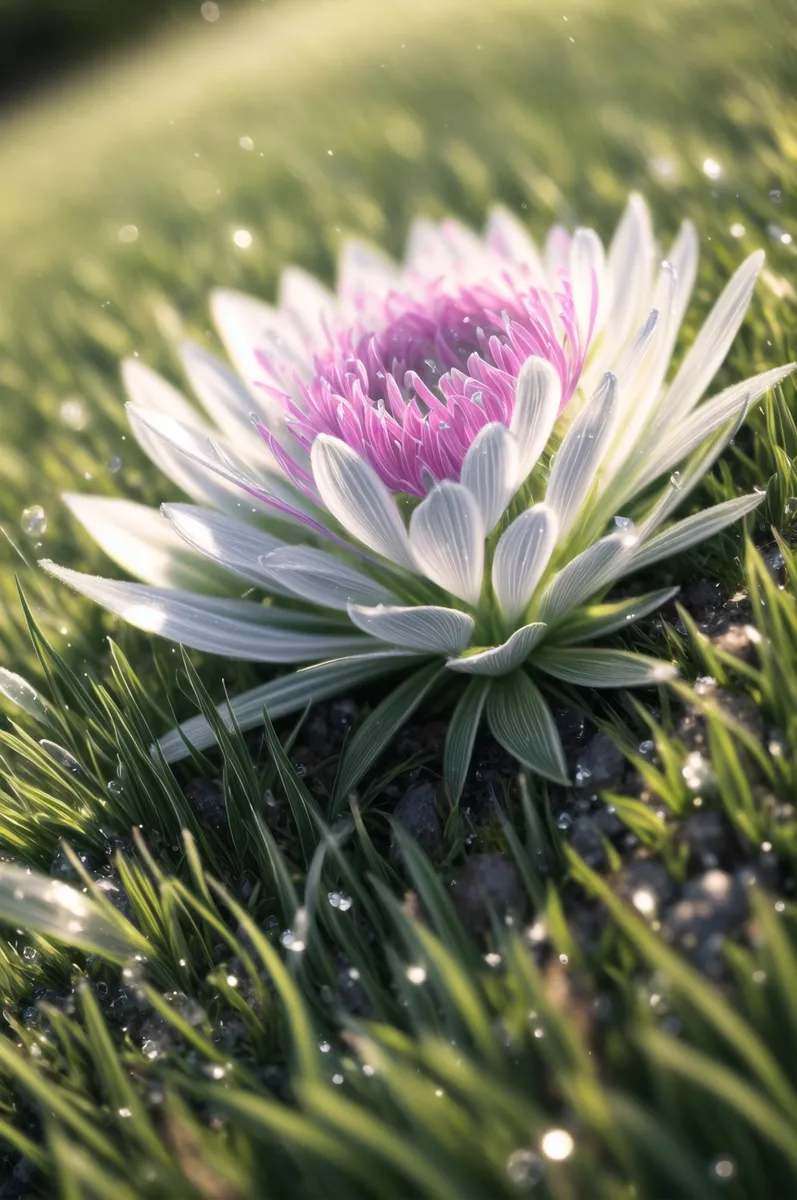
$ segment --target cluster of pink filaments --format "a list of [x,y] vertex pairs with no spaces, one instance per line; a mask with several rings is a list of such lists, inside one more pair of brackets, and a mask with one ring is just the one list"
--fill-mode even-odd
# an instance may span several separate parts
[[[326,433],[340,438],[365,458],[392,491],[424,496],[435,481],[459,479],[463,459],[480,428],[491,422],[511,423],[517,376],[529,356],[542,357],[554,366],[561,381],[563,407],[579,382],[597,311],[597,286],[593,287],[589,327],[580,334],[570,282],[562,270],[556,291],[533,286],[506,275],[488,284],[465,286],[425,282],[411,293],[391,292],[384,300],[384,318],[377,333],[359,328],[329,334],[329,348],[314,356],[311,378],[283,380],[284,389],[267,388],[284,403],[287,426],[306,452],[318,434]],[[278,460],[300,490],[312,492],[312,480],[266,430],[262,430]],[[261,363],[273,380],[278,376],[273,360],[263,353]]]

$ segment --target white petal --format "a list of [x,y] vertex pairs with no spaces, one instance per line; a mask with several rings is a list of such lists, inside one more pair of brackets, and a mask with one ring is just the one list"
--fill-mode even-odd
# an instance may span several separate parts
[[171,503],[162,505],[163,517],[171,524],[177,536],[200,553],[241,578],[262,588],[282,594],[291,594],[289,590],[276,586],[271,574],[261,568],[260,561],[263,555],[269,554],[283,544],[280,539],[234,517],[203,508],[184,504]]
[[281,272],[278,291],[278,308],[300,329],[304,343],[321,348],[328,344],[330,331],[337,312],[337,303],[333,294],[311,274],[294,266],[289,266]]
[[404,261],[408,271],[430,277],[445,271],[450,267],[449,255],[443,238],[440,224],[427,218],[421,217],[415,219],[410,226],[405,249]]
[[263,446],[262,457],[268,456],[264,444],[257,436],[252,427],[251,415],[254,410],[268,424],[269,408],[262,392],[254,396],[244,387],[240,380],[221,360],[198,345],[185,341],[180,347],[180,354],[185,372],[193,390],[216,426],[232,439],[245,438],[256,451],[259,443]]
[[597,302],[600,296],[604,270],[604,249],[599,237],[592,229],[580,228],[574,232],[570,247],[570,280],[573,291],[573,299],[579,333],[584,343],[589,335],[594,294],[597,309]]
[[531,623],[514,632],[509,639],[500,645],[477,653],[454,659],[449,659],[446,665],[449,669],[466,674],[490,676],[499,676],[509,673],[525,661],[534,645],[539,641],[548,627],[543,623]]
[[596,480],[597,472],[614,431],[618,393],[615,376],[607,372],[598,388],[576,418],[565,436],[552,467],[545,495],[546,503],[556,511],[559,522],[559,537],[562,541],[571,530]]
[[280,588],[309,602],[345,611],[350,603],[370,605],[395,602],[395,598],[387,589],[334,556],[312,547],[284,546],[268,554],[261,561],[263,574],[268,578],[277,581]]
[[414,570],[414,561],[405,525],[392,494],[370,465],[342,440],[322,433],[313,442],[311,454],[312,471],[319,494],[328,510],[349,533],[369,548],[397,565]]
[[500,205],[496,205],[489,211],[485,229],[485,239],[492,250],[518,264],[529,268],[534,282],[542,282],[546,276],[539,253],[533,240],[523,225],[511,211]]
[[130,400],[138,407],[149,409],[168,415],[180,422],[209,434],[212,430],[195,407],[174,387],[153,370],[136,359],[128,358],[122,362],[121,371],[123,384]]
[[483,532],[485,536],[490,533],[504,512],[518,485],[518,451],[515,439],[506,426],[498,422],[488,424],[480,430],[471,444],[463,460],[460,481],[474,496],[479,506],[483,522]]
[[526,608],[547,566],[558,535],[558,524],[555,513],[545,504],[538,504],[520,514],[502,535],[496,548],[492,570],[492,584],[496,599],[503,616],[509,621],[515,620]]
[[303,511],[307,508],[306,502],[285,479],[262,468],[256,470],[241,462],[222,438],[211,437],[164,414],[127,405],[131,426],[145,429],[153,444],[171,455],[176,464],[182,463],[190,485],[197,478],[201,483],[201,487],[185,486],[191,496],[199,492],[202,499],[206,479],[215,487],[215,494],[211,493],[211,505],[248,517],[253,511],[264,510],[273,515],[273,510],[256,495],[257,491],[277,497],[288,505]]
[[445,590],[470,604],[477,604],[481,592],[484,557],[484,540],[481,515],[477,502],[469,490],[460,484],[444,481],[433,489],[412,514],[410,525],[410,541],[416,562],[426,576]]
[[539,618],[550,624],[565,613],[580,605],[621,575],[638,541],[637,537],[629,530],[603,537],[578,555],[556,574],[543,593],[538,614]]
[[398,607],[390,606],[365,607],[351,604],[348,609],[350,619],[358,628],[375,637],[405,649],[445,654],[458,654],[469,642],[474,626],[473,618],[456,610],[433,606]]
[[518,444],[518,481],[524,481],[533,468],[546,444],[557,418],[562,399],[561,381],[554,367],[544,359],[531,357],[524,364],[519,374],[516,387],[515,400],[509,427]]
[[657,437],[648,443],[647,434],[638,460],[630,459],[628,465],[635,468],[635,492],[680,462],[706,439],[730,422],[764,394],[792,372],[797,364],[789,363],[735,384],[705,402],[686,418],[662,426]]
[[454,262],[460,265],[483,262],[487,253],[484,243],[478,234],[470,227],[456,218],[449,216],[443,220],[441,228],[444,241],[448,248]]
[[127,406],[127,414],[132,433],[141,447],[153,463],[180,489],[195,500],[219,507],[230,506],[230,489],[211,472],[192,468],[173,448],[158,437],[143,419],[143,414],[150,413],[180,423],[199,437],[210,436],[213,431],[193,406],[174,388],[153,371],[136,360],[128,359],[122,365],[123,382],[132,403]]
[[566,272],[569,266],[571,237],[564,226],[557,224],[548,229],[544,245],[543,254],[545,270],[549,286],[552,290],[556,290],[561,282],[561,272]]
[[67,493],[62,497],[72,513],[109,557],[126,571],[146,583],[157,586],[217,591],[224,578],[206,559],[190,550],[159,511],[127,500]]
[[[612,361],[641,322],[650,306],[655,248],[651,217],[646,203],[640,195],[632,194],[629,200],[609,249],[607,264],[608,285],[611,290],[611,301],[606,313],[605,324],[605,344],[602,350],[602,362]],[[610,357],[603,360],[604,353]]]
[[[632,397],[634,393],[633,385],[635,377],[644,359],[651,347],[659,321],[659,310],[653,309],[642,324],[636,335],[627,348],[617,372],[618,387],[624,398],[627,391]],[[628,411],[628,403],[623,398],[623,410]]]
[[693,409],[724,360],[746,313],[757,278],[764,261],[764,251],[757,251],[748,257],[732,276],[701,329],[674,379],[662,404],[658,424],[669,424],[679,420]]
[[255,399],[262,398],[262,391],[256,387],[256,382],[267,378],[268,374],[257,357],[258,350],[289,374],[296,372],[303,378],[310,372],[309,354],[290,322],[277,310],[254,297],[233,290],[219,289],[211,294],[211,310],[215,324],[227,352],[244,385]]
[[667,324],[667,337],[662,349],[663,356],[667,362],[672,353],[688,302],[691,296],[696,276],[699,257],[699,244],[696,230],[692,222],[687,220],[683,222],[666,260],[674,274],[675,286],[672,307]]
[[361,239],[349,238],[343,245],[339,257],[337,290],[341,298],[356,305],[359,298],[367,298],[371,296],[383,297],[389,290],[398,284],[400,276],[398,266],[379,248]]
[[198,650],[253,662],[299,662],[356,652],[367,647],[366,639],[355,636],[298,632],[292,628],[298,614],[273,609],[247,601],[222,599],[169,589],[161,589],[85,575],[42,560],[41,565],[51,574],[136,627]]
[[[297,670],[288,675],[258,686],[223,703],[217,710],[221,723],[231,730],[236,725],[242,732],[262,724],[264,708],[272,720],[299,711],[366,681],[395,672],[418,660],[409,652],[393,650],[340,658]],[[205,716],[195,716],[159,740],[158,748],[168,763],[180,761],[189,754],[184,738],[197,750],[201,751],[215,744],[217,738]]]

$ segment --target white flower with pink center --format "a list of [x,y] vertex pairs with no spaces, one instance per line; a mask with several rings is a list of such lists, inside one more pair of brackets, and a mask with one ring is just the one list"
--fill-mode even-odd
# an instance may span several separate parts
[[[567,767],[545,693],[548,680],[599,688],[658,684],[673,676],[671,665],[594,641],[625,629],[673,596],[675,588],[605,601],[614,583],[717,532],[757,506],[762,495],[740,497],[672,523],[669,519],[711,467],[753,402],[793,370],[789,363],[702,399],[743,320],[764,255],[755,253],[738,267],[672,378],[668,369],[696,274],[698,239],[687,222],[663,258],[643,199],[632,195],[607,251],[593,230],[553,227],[540,254],[522,225],[504,209],[491,213],[483,238],[452,220],[416,224],[401,268],[370,247],[351,243],[342,254],[337,295],[294,267],[283,273],[278,306],[223,290],[211,300],[216,326],[236,372],[195,344],[181,347],[184,368],[210,422],[171,385],[134,360],[124,365],[131,429],[150,459],[196,503],[169,502],[158,512],[127,501],[72,495],[65,498],[77,517],[118,565],[143,582],[110,581],[44,563],[54,574],[133,624],[193,648],[253,662],[314,664],[256,687],[219,711],[242,729],[286,713],[384,675],[412,672],[374,711],[350,744],[341,767],[341,797],[353,787],[398,727],[435,688],[459,681],[460,694],[450,723],[444,767],[453,795],[461,793],[474,739],[483,714],[497,740],[539,775],[563,782]],[[169,760],[215,740],[208,722],[198,716],[161,740]],[[255,586],[268,602],[239,597]]]

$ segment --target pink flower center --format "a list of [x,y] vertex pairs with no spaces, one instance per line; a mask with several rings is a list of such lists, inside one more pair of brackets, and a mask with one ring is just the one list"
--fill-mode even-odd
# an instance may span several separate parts
[[[511,422],[517,377],[524,362],[532,355],[548,360],[560,375],[563,408],[578,385],[593,328],[597,303],[597,288],[593,281],[590,328],[580,335],[569,281],[562,271],[554,293],[507,272],[489,283],[452,286],[450,281],[421,282],[411,293],[390,292],[384,300],[384,321],[376,332],[356,327],[330,334],[330,348],[314,356],[312,378],[293,381],[292,396],[282,393],[287,426],[306,451],[320,432],[336,436],[362,454],[392,491],[424,496],[435,481],[459,479],[463,459],[476,434],[488,422]],[[275,364],[263,360],[273,378]],[[292,475],[284,454],[278,456]]]

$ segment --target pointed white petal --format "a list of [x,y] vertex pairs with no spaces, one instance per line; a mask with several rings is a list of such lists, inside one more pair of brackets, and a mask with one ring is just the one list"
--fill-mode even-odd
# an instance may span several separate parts
[[441,232],[443,243],[446,248],[453,266],[478,269],[480,265],[485,264],[488,258],[486,248],[480,237],[471,228],[455,218],[448,216],[441,222]]
[[334,556],[312,547],[285,546],[271,552],[261,559],[262,572],[267,578],[275,580],[282,589],[307,601],[331,608],[346,611],[350,603],[372,605],[395,602],[395,597],[384,587]]
[[494,683],[489,692],[487,703],[487,717],[490,728],[497,741],[521,762],[537,774],[561,784],[568,785],[567,768],[558,732],[549,707],[539,690],[522,670]]
[[559,523],[559,539],[564,540],[578,518],[582,506],[592,490],[603,456],[614,432],[618,393],[616,379],[611,373],[607,373],[598,388],[576,418],[565,436],[554,461],[546,490],[545,501],[556,513]]
[[520,265],[529,267],[533,281],[538,283],[544,280],[545,274],[539,252],[530,235],[523,225],[511,211],[499,204],[490,209],[485,227],[485,239],[492,250]]
[[337,312],[336,298],[320,281],[307,272],[294,266],[289,266],[281,272],[278,291],[278,307],[300,331],[304,342],[320,348],[328,344],[330,331]]
[[763,502],[766,493],[760,492],[723,502],[678,522],[655,537],[642,544],[630,556],[627,571],[634,571],[647,567],[661,560],[683,552],[707,538],[714,536],[724,528],[745,516]]
[[570,247],[570,280],[573,291],[573,297],[579,334],[585,343],[590,330],[594,297],[597,313],[597,301],[600,296],[604,270],[604,250],[601,240],[593,230],[586,228],[579,228],[574,233]]
[[227,353],[243,383],[254,399],[262,399],[262,391],[255,386],[257,381],[264,380],[268,374],[258,358],[259,351],[275,364],[278,371],[285,371],[288,377],[295,371],[303,379],[310,371],[309,355],[298,334],[283,314],[256,298],[233,290],[219,289],[212,293],[210,300],[213,319]]
[[477,501],[483,521],[483,532],[485,536],[490,533],[504,512],[518,485],[518,450],[516,440],[506,426],[498,422],[488,424],[480,430],[471,444],[463,460],[460,481],[474,496]]
[[662,426],[657,436],[646,437],[640,448],[640,455],[636,462],[631,458],[627,466],[634,468],[635,492],[680,462],[704,441],[742,413],[761,396],[794,371],[796,363],[789,363],[735,384],[705,402],[686,418]]
[[149,409],[168,415],[178,421],[209,434],[213,431],[195,407],[174,387],[153,370],[136,359],[129,358],[122,361],[121,372],[123,384],[131,402],[138,407]]
[[544,265],[549,287],[554,290],[561,284],[561,272],[566,272],[569,266],[571,237],[567,230],[564,226],[557,224],[549,228],[546,236],[543,251]]
[[524,364],[518,376],[514,405],[509,427],[518,444],[518,481],[524,481],[533,468],[546,444],[557,418],[562,399],[561,381],[553,366],[542,358],[531,357]]
[[746,313],[758,275],[764,262],[764,251],[757,251],[748,257],[736,271],[718,299],[685,358],[663,401],[659,420],[662,425],[677,422],[693,409],[724,360]]
[[180,347],[180,355],[186,375],[192,388],[215,425],[232,439],[245,438],[257,452],[259,442],[263,447],[261,457],[267,457],[265,446],[253,431],[251,417],[254,410],[265,422],[269,423],[269,407],[262,392],[254,396],[245,388],[239,379],[219,358],[193,342],[184,342]]
[[196,506],[172,503],[162,505],[161,511],[177,536],[200,553],[239,577],[276,594],[291,595],[289,589],[279,586],[270,573],[260,567],[260,561],[263,556],[271,553],[283,544],[280,539],[234,517]]
[[375,637],[405,649],[444,654],[458,654],[468,643],[474,627],[473,618],[456,610],[433,606],[419,606],[405,607],[389,606],[365,607],[358,605],[349,605],[348,611],[351,620],[358,628]]
[[143,417],[147,412],[178,423],[195,432],[196,437],[211,436],[212,429],[193,406],[174,388],[154,372],[136,360],[130,359],[124,362],[122,368],[123,382],[131,402],[127,407],[127,414],[132,433],[141,447],[156,467],[184,492],[195,500],[215,506],[230,506],[230,489],[211,472],[195,469],[150,429]]
[[410,525],[410,542],[416,562],[426,576],[445,590],[470,604],[477,604],[481,592],[484,556],[484,540],[480,510],[471,492],[461,484],[444,481],[433,489],[412,514]]
[[578,555],[556,574],[543,593],[538,614],[539,618],[550,624],[573,608],[582,604],[622,574],[638,540],[634,532],[624,531],[603,538]]
[[378,247],[362,239],[350,238],[343,244],[339,259],[337,292],[342,299],[357,306],[359,298],[381,297],[398,284],[400,277],[399,267]]
[[674,275],[675,286],[671,310],[668,315],[666,338],[662,347],[662,355],[668,363],[694,286],[699,258],[699,244],[696,230],[692,222],[687,220],[683,222],[666,259]]
[[[361,683],[393,673],[416,662],[417,657],[407,652],[394,650],[340,658],[301,669],[248,691],[219,706],[217,710],[221,723],[231,730],[236,725],[243,732],[262,724],[264,709],[272,720],[303,710],[309,705],[327,699]],[[216,743],[215,733],[204,716],[195,716],[159,740],[158,747],[167,762],[174,763],[189,755],[186,740],[199,752]]]
[[404,259],[406,269],[411,272],[428,276],[435,276],[450,266],[440,224],[428,218],[420,217],[412,221],[407,238]]
[[617,380],[623,402],[622,406],[624,413],[629,408],[628,403],[624,399],[626,391],[632,395],[635,394],[634,382],[641,365],[653,342],[655,333],[659,323],[659,310],[653,309],[648,315],[635,336],[627,348],[617,372]]
[[146,583],[156,586],[215,591],[230,590],[230,580],[199,554],[193,552],[175,533],[160,511],[127,500],[67,493],[62,497],[71,512],[108,556],[126,571]]
[[563,682],[590,687],[631,687],[662,684],[677,676],[677,669],[670,663],[625,651],[606,649],[569,648],[565,649],[543,647],[535,656],[535,666]]
[[399,566],[414,570],[414,562],[405,525],[392,494],[369,464],[340,439],[321,433],[314,441],[311,453],[312,471],[320,497],[328,510],[349,533],[367,547]]
[[367,640],[356,636],[297,632],[291,625],[301,625],[294,614],[241,600],[229,600],[85,575],[42,560],[41,565],[51,574],[136,627],[198,650],[253,662],[298,662],[356,652],[367,647]]
[[[219,438],[209,436],[164,414],[127,405],[131,427],[144,429],[158,451],[170,455],[175,464],[181,465],[188,479],[187,492],[202,499],[206,490],[210,495],[210,504],[246,518],[254,511],[266,511],[273,515],[273,510],[258,496],[258,492],[277,497],[290,507],[304,511],[308,504],[286,480],[261,467],[256,470],[240,461],[230,447]],[[200,481],[201,487],[194,486],[196,480]]]
[[498,646],[489,648],[474,654],[449,659],[445,666],[459,673],[494,677],[507,674],[523,663],[528,657],[531,650],[545,633],[547,626],[543,623],[531,623],[515,631],[508,640]]
[[600,360],[606,365],[613,361],[634,331],[640,324],[649,308],[655,256],[655,244],[650,213],[644,200],[639,194],[632,194],[609,247],[606,276],[611,297],[605,316],[605,338]]
[[492,571],[492,584],[496,599],[503,616],[509,621],[515,620],[526,608],[547,566],[557,538],[558,525],[555,513],[545,504],[537,504],[518,516],[501,537],[496,548]]

